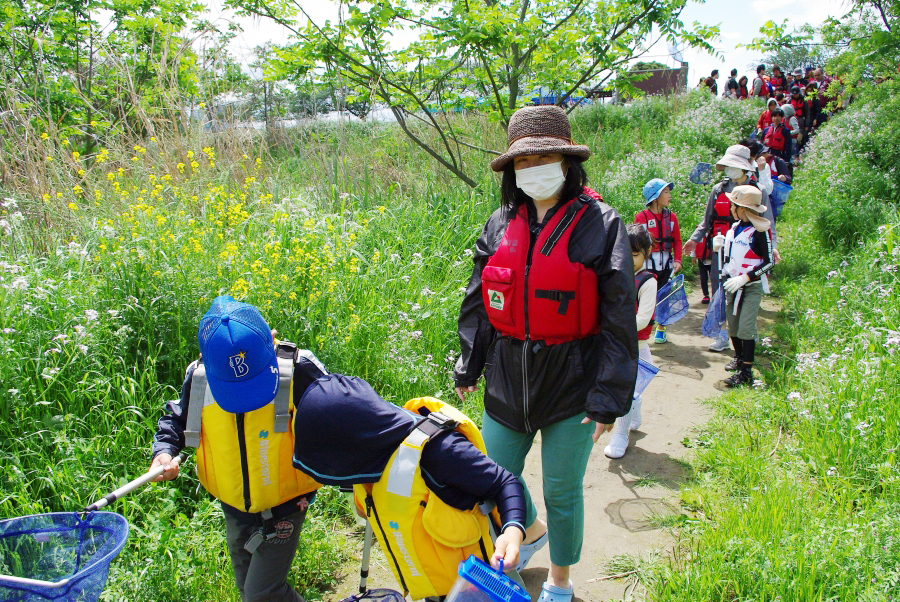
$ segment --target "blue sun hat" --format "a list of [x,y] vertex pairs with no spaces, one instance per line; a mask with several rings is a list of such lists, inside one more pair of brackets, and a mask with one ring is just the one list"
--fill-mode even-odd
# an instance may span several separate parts
[[199,322],[198,337],[209,388],[217,404],[226,411],[232,413],[244,413],[258,409],[273,401],[279,389],[279,372],[275,347],[271,330],[257,308],[249,304],[239,302],[230,296],[220,296],[213,300],[212,306]]
[[649,205],[652,202],[657,199],[663,190],[667,188],[670,190],[674,189],[674,182],[668,182],[662,179],[654,178],[646,183],[643,188],[643,195],[645,199],[645,204]]

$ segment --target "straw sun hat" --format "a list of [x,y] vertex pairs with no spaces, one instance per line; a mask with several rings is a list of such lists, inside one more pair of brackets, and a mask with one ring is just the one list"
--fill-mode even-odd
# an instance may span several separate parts
[[508,147],[505,153],[491,161],[490,168],[496,172],[503,171],[509,161],[519,156],[555,153],[577,157],[582,160],[586,159],[591,155],[588,146],[575,144],[571,137],[571,128],[568,116],[562,108],[554,105],[524,107],[515,112],[510,119],[508,127]]
[[762,194],[760,190],[753,186],[745,185],[735,187],[731,192],[724,193],[736,205],[749,209],[746,213],[747,217],[757,231],[765,231],[769,229],[771,225],[770,221],[761,216],[767,211],[767,207],[761,204],[762,200]]

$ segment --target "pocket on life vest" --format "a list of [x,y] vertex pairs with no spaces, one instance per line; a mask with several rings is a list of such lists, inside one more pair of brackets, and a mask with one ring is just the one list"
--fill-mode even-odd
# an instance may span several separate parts
[[469,511],[461,511],[444,503],[436,495],[432,494],[427,503],[422,516],[423,526],[428,534],[436,541],[450,548],[459,548],[477,543],[482,536],[481,529],[478,518],[475,513],[480,512],[476,509]]
[[493,324],[498,324],[515,327],[513,309],[514,299],[515,272],[509,268],[487,265],[482,272],[482,288],[483,298],[488,317]]

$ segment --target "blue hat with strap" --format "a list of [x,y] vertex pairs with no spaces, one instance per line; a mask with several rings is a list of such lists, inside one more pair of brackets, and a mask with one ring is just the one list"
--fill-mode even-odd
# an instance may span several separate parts
[[646,183],[643,188],[643,195],[645,199],[645,204],[649,204],[658,198],[662,191],[667,188],[670,190],[674,189],[674,183],[665,181],[665,180],[658,178],[654,178]]
[[275,347],[271,330],[257,308],[249,304],[240,302],[229,296],[221,296],[214,299],[211,307],[201,320],[198,331],[198,339],[209,387],[216,402],[221,408],[230,413],[243,413],[253,411],[273,401],[279,389],[279,372]]

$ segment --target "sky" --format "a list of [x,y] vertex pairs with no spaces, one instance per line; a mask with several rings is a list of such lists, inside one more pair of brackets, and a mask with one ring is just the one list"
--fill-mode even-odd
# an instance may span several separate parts
[[[707,0],[703,4],[691,0],[682,13],[682,21],[689,26],[696,21],[706,25],[719,25],[721,38],[714,44],[722,59],[691,49],[684,50],[684,60],[689,63],[689,86],[695,84],[701,76],[708,76],[713,68],[721,71],[720,82],[724,82],[732,68],[737,68],[740,74],[746,74],[751,80],[755,70],[747,66],[761,59],[761,53],[737,47],[759,36],[759,30],[769,19],[780,23],[784,19],[797,26],[807,23],[818,25],[829,16],[841,17],[848,9],[848,0],[745,0],[738,2],[731,0]],[[248,63],[251,49],[268,41],[278,44],[289,42],[287,31],[263,20],[237,19],[244,30],[233,42],[229,50]],[[321,21],[335,16],[334,3],[327,0],[311,0],[303,3],[314,20]],[[668,54],[665,41],[653,47],[641,60],[655,60],[674,67],[679,65]],[[235,17],[222,9],[222,0],[207,0],[211,21],[226,21]],[[261,77],[260,73],[253,73],[254,77]]]

